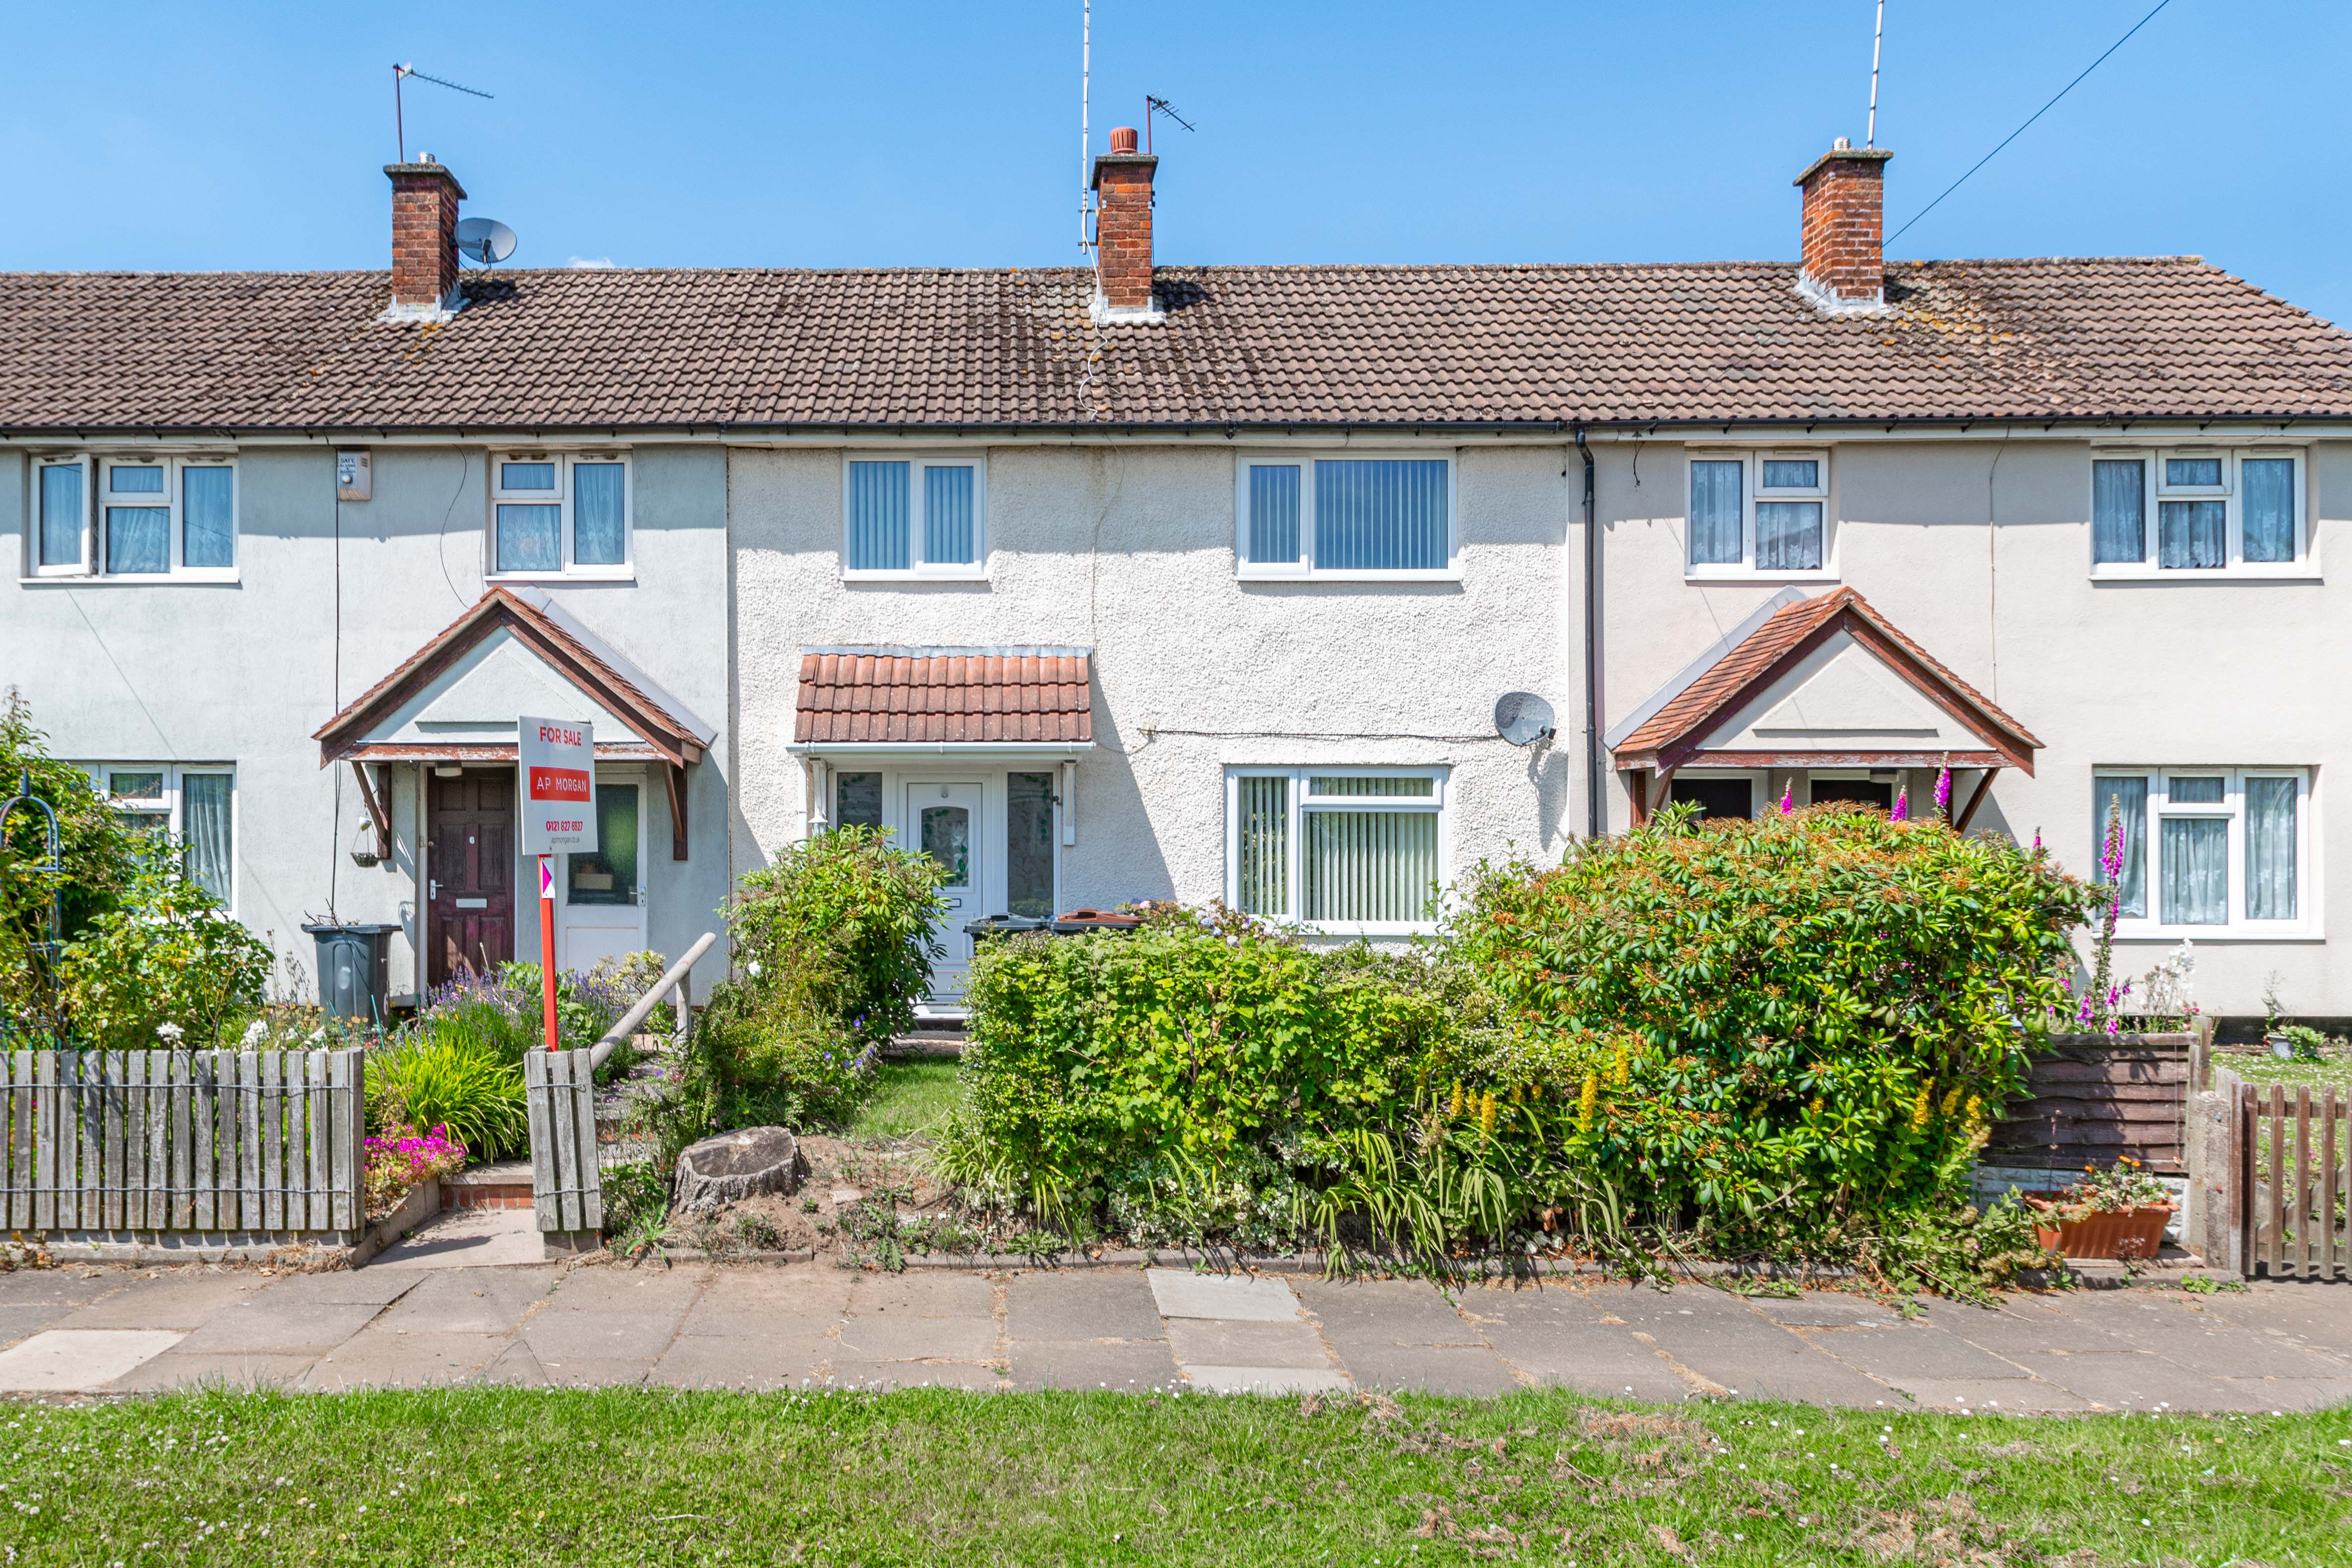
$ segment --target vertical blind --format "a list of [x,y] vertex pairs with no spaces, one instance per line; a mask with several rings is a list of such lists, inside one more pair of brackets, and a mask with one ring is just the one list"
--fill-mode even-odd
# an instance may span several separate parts
[[1306,811],[1303,852],[1303,915],[1306,921],[1410,922],[1423,919],[1433,898],[1437,874],[1437,818],[1433,812],[1320,811]]
[[1295,466],[1252,466],[1249,469],[1249,561],[1259,563],[1296,563],[1299,559],[1299,468]]
[[2296,918],[2296,813],[2297,780],[2286,777],[2248,777],[2244,782],[2246,866],[2245,884],[2246,913],[2249,920],[2291,921]]
[[1315,462],[1315,567],[1333,571],[1440,570],[1449,564],[1447,466],[1444,460],[1385,460],[1345,459]]
[[1689,524],[1690,562],[1695,564],[1738,563],[1742,560],[1742,463],[1736,461],[1696,461],[1691,464],[1691,513]]
[[926,563],[971,563],[975,559],[975,531],[973,511],[973,468],[967,467],[929,466],[925,468],[924,499],[924,555]]
[[231,776],[224,773],[189,773],[183,776],[183,828],[188,876],[226,907],[232,902],[232,848]]
[[1239,797],[1237,897],[1243,912],[1276,918],[1288,917],[1288,778],[1245,775],[1238,780]]
[[2103,886],[2107,880],[2103,865],[2112,807],[2120,814],[2123,858],[2119,877],[2122,917],[2138,919],[2147,916],[2146,879],[2146,852],[2147,780],[2143,776],[2100,777],[2095,781],[2095,814],[2092,842],[2095,879]]
[[572,468],[573,553],[576,564],[617,565],[625,562],[625,490],[624,465],[614,463],[575,463]]
[[853,462],[850,466],[849,529],[849,567],[855,570],[908,570],[910,564],[908,463],[896,462]]
[[2103,563],[2146,562],[2146,465],[2137,458],[2126,460],[2099,460],[2093,463],[2093,518],[2095,563]]
[[2294,473],[2295,465],[2291,458],[2246,458],[2242,461],[2243,558],[2249,562],[2273,563],[2292,562],[2295,558]]
[[189,466],[182,469],[182,497],[183,564],[189,567],[228,567],[234,565],[233,469],[225,466]]
[[40,513],[38,565],[79,565],[82,557],[82,537],[84,523],[84,468],[79,463],[46,466],[40,469]]

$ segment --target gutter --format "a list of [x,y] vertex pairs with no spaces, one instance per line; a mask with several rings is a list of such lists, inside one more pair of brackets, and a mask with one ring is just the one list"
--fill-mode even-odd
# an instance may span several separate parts
[[1584,654],[1586,697],[1585,726],[1588,754],[1588,837],[1597,838],[1602,835],[1604,823],[1603,795],[1607,776],[1601,709],[1600,579],[1601,554],[1596,521],[1595,460],[1588,446],[1585,426],[1579,425],[1574,433],[1576,447],[1582,462],[1582,515],[1585,552],[1584,593]]

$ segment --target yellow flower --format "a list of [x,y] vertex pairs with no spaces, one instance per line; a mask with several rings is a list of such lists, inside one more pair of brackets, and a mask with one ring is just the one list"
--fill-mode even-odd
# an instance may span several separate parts
[[1911,1125],[1914,1131],[1922,1131],[1927,1126],[1931,1112],[1932,1082],[1922,1085],[1916,1095],[1911,1112]]
[[1966,1105],[1966,1124],[1973,1129],[1979,1123],[1983,1114],[1983,1102],[1980,1096],[1970,1095]]
[[1450,1121],[1458,1118],[1463,1111],[1465,1101],[1465,1091],[1462,1082],[1458,1079],[1454,1082],[1445,1117]]
[[1824,1108],[1824,1101],[1822,1098],[1817,1096],[1809,1103],[1809,1114],[1819,1115]]
[[1941,1114],[1948,1118],[1953,1116],[1960,1105],[1964,1092],[1964,1087],[1955,1086],[1946,1096],[1941,1106]]
[[1523,1103],[1524,1094],[1523,1086],[1515,1084],[1510,1090],[1509,1096],[1510,1103],[1517,1105]]
[[1612,1083],[1620,1087],[1625,1087],[1630,1081],[1631,1056],[1629,1045],[1621,1039],[1615,1047],[1612,1073]]
[[1496,1131],[1497,1113],[1496,1097],[1489,1090],[1483,1097],[1480,1106],[1480,1123],[1482,1131],[1490,1135]]
[[1587,1073],[1582,1086],[1580,1106],[1580,1126],[1589,1131],[1595,1114],[1600,1086],[1600,1078],[1597,1072]]

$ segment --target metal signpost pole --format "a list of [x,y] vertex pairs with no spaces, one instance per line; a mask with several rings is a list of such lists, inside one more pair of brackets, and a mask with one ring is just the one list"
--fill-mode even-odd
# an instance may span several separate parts
[[548,1050],[558,1049],[556,917],[554,858],[557,853],[593,854],[598,849],[593,733],[590,723],[520,716],[518,721],[518,763],[524,789],[524,853],[536,857],[540,872],[540,915],[543,1031]]

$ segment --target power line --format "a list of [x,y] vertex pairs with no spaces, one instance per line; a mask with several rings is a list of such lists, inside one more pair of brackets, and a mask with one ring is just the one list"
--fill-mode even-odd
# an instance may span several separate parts
[[2168,5],[2172,0],[2158,0],[2158,4],[2032,116],[1892,235],[1887,236],[1885,243],[1890,244],[1919,221],[2070,92]]

